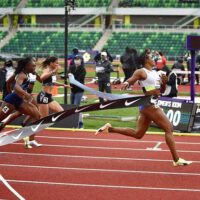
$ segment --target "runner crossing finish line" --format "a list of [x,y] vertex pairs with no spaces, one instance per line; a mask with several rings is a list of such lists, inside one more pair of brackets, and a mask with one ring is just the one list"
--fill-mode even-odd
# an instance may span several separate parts
[[121,108],[128,107],[136,107],[140,105],[144,105],[150,102],[151,96],[138,96],[125,98],[124,95],[122,99],[117,99],[105,102],[106,103],[99,103],[86,105],[71,109],[66,111],[62,111],[57,113],[52,114],[37,121],[28,126],[18,129],[10,134],[8,134],[5,132],[2,133],[0,139],[0,146],[1,146],[13,143],[20,140],[24,138],[32,135],[46,128],[51,126],[57,122],[76,113],[92,111]]

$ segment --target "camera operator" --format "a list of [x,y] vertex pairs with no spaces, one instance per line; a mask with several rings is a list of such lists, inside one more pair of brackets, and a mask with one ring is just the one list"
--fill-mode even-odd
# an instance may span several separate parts
[[1,77],[3,81],[3,94],[2,99],[6,98],[5,97],[9,92],[7,90],[7,82],[10,77],[14,74],[15,70],[15,68],[14,68],[12,60],[6,60],[4,63],[4,65],[2,69],[1,70]]
[[[96,64],[96,74],[98,78],[98,81],[99,91],[104,92],[111,93],[110,75],[110,73],[114,71],[112,67],[111,63],[108,59],[107,53],[105,52],[101,52],[101,58]],[[102,103],[104,100],[101,98],[99,98],[100,102]]]

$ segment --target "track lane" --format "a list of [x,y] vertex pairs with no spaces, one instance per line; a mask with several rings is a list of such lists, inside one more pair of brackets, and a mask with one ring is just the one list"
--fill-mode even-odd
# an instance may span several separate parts
[[149,174],[133,173],[107,172],[99,171],[67,170],[53,169],[33,168],[17,167],[16,173],[13,173],[13,167],[7,167],[1,166],[1,171],[4,176],[11,180],[23,180],[43,182],[57,182],[77,184],[103,185],[110,185],[132,187],[141,187],[164,188],[173,188],[173,190],[179,189],[192,191],[197,189],[200,195],[199,181],[200,183],[200,176],[196,176],[195,178],[191,176],[160,174]]
[[[140,200],[145,200],[150,198],[154,200],[167,200],[172,199],[176,200],[185,198],[186,199],[199,200],[199,192],[195,192],[171,191],[158,190],[141,188],[122,189],[109,187],[100,187],[86,186],[56,185],[33,183],[20,183],[10,182],[18,191],[21,191],[21,194],[29,200],[42,200],[46,199],[51,200],[68,200],[70,197],[70,200],[87,200],[91,199],[100,200],[123,200],[121,199],[131,200],[135,199]],[[30,193],[30,191],[38,191],[34,192]]]
[[199,163],[193,163],[189,166],[177,167],[172,167],[172,162],[173,161],[161,158],[155,160],[150,157],[146,159],[131,158],[107,157],[106,156],[99,158],[101,157],[77,156],[62,156],[58,155],[58,156],[53,155],[25,154],[15,154],[10,155],[6,154],[0,154],[2,158],[0,162],[1,165],[6,164],[32,165],[39,166],[67,167],[84,168],[92,168],[120,170],[132,170],[155,171],[181,172],[194,173],[200,173]]
[[[127,149],[123,148],[122,149],[110,147],[111,148],[104,148],[103,144],[101,148],[93,146],[81,146],[81,144],[74,146],[67,145],[63,146],[58,145],[50,146],[44,146],[40,148],[26,149],[21,145],[12,145],[10,146],[8,145],[0,150],[0,154],[4,152],[21,152],[25,153],[46,154],[48,151],[48,154],[57,155],[70,155],[89,156],[104,157],[106,154],[106,157],[137,158],[146,158],[157,159],[161,157],[164,161],[165,159],[169,160],[172,160],[171,155],[168,149],[165,150],[157,151],[148,150],[145,148],[150,147],[144,145],[143,148],[138,149],[136,148]],[[182,152],[178,150],[179,152],[180,157],[183,157],[188,160],[194,160],[199,161],[200,153],[200,151],[187,151],[183,150],[183,152]]]
[[[55,181],[54,185],[42,184],[40,178],[38,183],[22,183],[10,181],[10,184],[14,185],[16,190],[20,190],[21,195],[25,194],[29,195],[27,199],[63,199],[67,199],[66,194],[70,196],[70,200],[78,200],[81,193],[87,200],[92,198],[96,200],[113,199],[119,200],[124,199],[132,199],[136,195],[138,200],[140,200],[140,195],[142,200],[149,198],[150,195],[152,199],[160,199],[164,200],[174,197],[178,198],[184,195],[185,199],[193,199],[195,200],[199,198],[199,192],[158,190],[161,184],[168,184],[177,187],[177,182],[187,188],[193,186],[197,187],[196,183],[199,182],[199,175],[190,175],[193,173],[200,173],[199,163],[195,163],[189,166],[176,168],[171,165],[171,156],[169,151],[148,151],[144,149],[149,145],[154,145],[154,141],[151,144],[151,139],[158,141],[164,136],[148,137],[143,138],[150,141],[146,143],[128,142],[129,138],[112,134],[98,136],[99,141],[96,141],[96,137],[88,133],[80,133],[76,134],[72,134],[67,134],[67,137],[76,137],[78,142],[73,141],[73,139],[67,139],[63,144],[63,139],[45,138],[43,134],[37,140],[42,140],[49,145],[54,145],[59,144],[58,146],[45,146],[41,148],[36,148],[29,150],[24,149],[21,144],[16,144],[0,147],[0,165],[3,173],[11,180],[15,180],[14,178],[29,180],[31,174],[35,178],[43,176],[44,180],[49,179],[56,181],[56,176],[60,179],[65,181],[59,183],[69,183],[69,184],[57,186]],[[135,184],[132,188],[117,189],[112,187],[106,187],[92,186],[92,180],[112,186],[112,181],[118,184],[122,183]],[[83,168],[81,169],[48,169],[40,167],[34,169],[32,174],[32,168],[12,166],[4,166],[4,164],[15,164],[58,167],[73,168]],[[115,149],[92,149],[86,147],[91,146],[91,141],[83,141],[78,139],[79,137],[88,138],[90,137],[95,139],[93,146],[117,148]],[[185,152],[180,154],[187,159],[199,161],[199,152]],[[152,181],[159,180],[157,188],[139,188],[144,182],[151,185],[149,179]],[[80,181],[80,176],[82,181],[91,181],[91,185],[76,185],[72,186],[67,180],[71,180]],[[94,169],[97,168],[101,169],[120,170],[132,170],[132,172],[126,172],[90,171],[84,168]],[[188,175],[178,174],[156,174],[157,170],[158,172],[185,173],[189,173]],[[188,142],[188,137],[175,137],[181,142]],[[53,136],[60,137],[66,137],[65,133],[58,134],[54,132]],[[33,193],[33,188],[37,188],[38,193],[30,196],[30,192]],[[124,141],[100,141],[101,139],[110,140],[126,140]],[[133,148],[133,150],[121,150],[118,148],[128,148]],[[79,145],[85,146],[85,148],[72,147]],[[63,145],[73,146],[71,147],[61,147],[60,142]],[[197,146],[200,144],[191,144],[187,146]],[[178,144],[177,148],[184,148],[185,145],[182,147]],[[189,142],[199,142],[193,139]],[[142,149],[134,150],[137,147],[144,148]],[[13,154],[3,152],[7,151],[13,152]],[[146,174],[145,170],[149,172],[155,172]],[[176,179],[170,179],[176,175]],[[137,172],[138,169],[144,172]],[[155,159],[158,161],[153,161],[150,159]],[[164,144],[163,149],[167,148]],[[192,182],[196,180],[194,184]],[[100,156],[103,158],[98,158]]]
[[[94,135],[95,131],[89,131],[91,132],[86,131],[82,131],[74,129],[75,130],[65,130],[67,131],[59,130],[44,130],[38,133],[37,136],[40,137],[50,136],[55,137],[73,137],[82,138],[101,139],[121,140],[128,141],[132,138],[124,135],[122,135],[113,133],[105,134],[100,134],[96,136]],[[188,142],[188,137],[189,137],[190,142],[199,142],[200,144],[200,139],[199,134],[195,134],[198,136],[190,136],[192,137],[187,136],[175,136],[175,141],[176,139],[179,141]],[[153,140],[157,141],[164,140],[164,134],[163,135],[157,134],[146,134],[141,140],[141,141],[148,140]],[[161,129],[161,133],[164,133],[162,130]],[[193,134],[191,135],[196,135],[194,134]],[[106,121],[105,123],[107,123]],[[135,140],[134,138],[133,140]]]

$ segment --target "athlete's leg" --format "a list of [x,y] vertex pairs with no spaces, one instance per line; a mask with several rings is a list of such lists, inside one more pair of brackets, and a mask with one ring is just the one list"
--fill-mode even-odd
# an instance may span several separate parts
[[22,126],[26,126],[31,120],[32,122],[32,120],[31,116],[26,116],[22,123]]
[[0,108],[0,121],[4,120],[7,116],[8,116],[15,110],[15,106],[9,103],[5,102],[3,102],[1,107]]
[[[33,122],[39,120],[40,118],[40,114],[38,108],[33,104],[29,102],[30,103],[26,102],[22,102],[24,103],[19,107],[18,111],[22,113],[23,114],[28,115],[32,118]],[[34,134],[30,136],[30,141],[33,141],[35,136],[35,134]]]
[[151,120],[142,113],[144,112],[141,112],[137,122],[137,126],[135,130],[131,128],[129,128],[111,127],[109,128],[109,132],[118,133],[124,135],[125,135],[136,138],[137,139],[141,139],[144,135],[149,127],[149,126],[151,122]]
[[60,112],[64,110],[61,105],[57,102],[55,101],[53,101],[48,104],[49,105],[49,109],[53,112]]
[[17,111],[11,114],[4,120],[3,121],[3,122],[5,126],[9,124],[17,118],[22,115],[19,111]]
[[41,115],[41,118],[45,117],[49,115],[49,105],[47,104],[38,104],[38,108]]
[[145,115],[151,119],[152,121],[162,129],[165,131],[165,139],[168,146],[170,150],[174,161],[177,161],[179,158],[178,154],[176,150],[175,143],[173,135],[173,129],[172,125],[169,120],[165,114],[161,109],[160,107],[151,106],[148,110],[145,110]]

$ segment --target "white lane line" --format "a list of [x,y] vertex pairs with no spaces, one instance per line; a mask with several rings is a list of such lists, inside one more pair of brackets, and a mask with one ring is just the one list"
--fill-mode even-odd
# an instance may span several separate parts
[[3,177],[0,173],[0,181],[2,181],[2,182],[15,196],[20,200],[25,200],[25,198],[24,198],[10,185],[9,184]]
[[[0,152],[0,154],[16,155],[33,156],[50,157],[54,157],[69,158],[73,158],[90,159],[97,159],[114,160],[120,160],[135,161],[139,161],[156,162],[172,162],[172,160],[168,160],[154,159],[143,159],[137,158],[121,157],[110,157],[94,156],[84,156],[72,155],[68,155],[52,154],[41,154],[25,153],[8,152]],[[196,163],[200,163],[200,161],[194,161],[194,160],[191,162]]]
[[158,190],[173,191],[177,191],[194,192],[200,192],[200,189],[186,188],[167,188],[149,187],[141,187],[133,186],[115,185],[104,185],[90,184],[72,183],[54,182],[49,182],[35,181],[31,181],[13,180],[8,180],[9,182],[22,183],[37,184],[54,185],[70,186],[87,187],[107,188],[127,189],[134,189],[151,190]]
[[148,174],[157,174],[166,175],[189,176],[200,176],[200,173],[185,173],[179,172],[181,173],[170,172],[152,171],[147,171],[129,170],[125,170],[109,169],[91,168],[78,168],[60,167],[46,166],[24,165],[5,164],[0,164],[0,166],[10,167],[23,168],[32,168],[45,169],[62,170],[66,170],[83,171],[91,171],[104,172],[121,173],[131,173]]
[[[43,142],[43,146],[46,147],[54,147],[58,148],[56,147],[67,148],[71,148],[86,149],[93,149],[108,150],[116,150],[131,151],[140,151],[144,150],[143,151],[147,149],[142,149],[128,148],[114,147],[98,146],[86,146],[88,145],[84,146],[70,145],[62,145],[48,144],[44,144]],[[15,145],[22,145],[22,143],[15,143]]]
[[[136,143],[151,143],[162,142],[166,142],[163,140],[164,141],[150,140],[137,140],[133,138],[133,139],[126,140],[124,139],[101,139],[87,138],[77,137],[79,138],[75,137],[62,137],[46,136],[36,136],[36,138],[43,138],[52,139],[69,140],[75,140],[92,141],[96,141],[113,142],[119,142]],[[187,144],[196,145],[200,145],[200,142],[180,142],[176,141],[176,144]]]
[[46,136],[35,136],[38,138],[56,139],[67,140],[76,140],[91,141],[96,141],[111,142],[121,142],[134,143],[132,142],[137,143],[151,143],[160,142],[158,141],[153,141],[141,140],[137,140],[133,138],[133,139],[126,140],[124,139],[102,139],[98,138],[100,139],[94,138],[87,138],[77,137],[79,138],[75,137],[62,137]]
[[[54,147],[59,148],[57,147],[66,148],[70,148],[87,149],[91,149],[110,150],[114,150],[131,151],[147,151],[147,149],[131,148],[127,148],[113,147],[97,146],[99,147],[95,146],[84,146],[68,145],[61,145],[45,144],[43,142],[43,146],[46,147]],[[177,150],[180,152],[196,153],[200,153],[200,151],[191,151],[181,150]],[[168,149],[164,150],[160,149],[162,150],[158,150],[162,152],[166,152],[170,151]],[[22,143],[12,143],[15,145],[22,145]]]
[[158,151],[162,150],[162,148],[158,148],[162,143],[163,142],[159,142],[152,148],[146,148],[147,150]]

